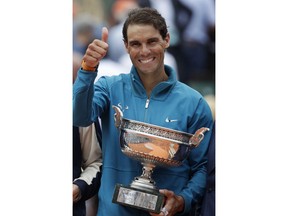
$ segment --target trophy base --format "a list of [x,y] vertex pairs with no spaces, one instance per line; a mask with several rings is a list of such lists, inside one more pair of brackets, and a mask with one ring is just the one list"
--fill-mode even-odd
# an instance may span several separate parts
[[135,208],[150,212],[156,213],[159,214],[163,205],[164,201],[164,195],[156,191],[147,191],[134,188],[121,185],[122,184],[116,184],[115,188],[112,202],[115,203]]

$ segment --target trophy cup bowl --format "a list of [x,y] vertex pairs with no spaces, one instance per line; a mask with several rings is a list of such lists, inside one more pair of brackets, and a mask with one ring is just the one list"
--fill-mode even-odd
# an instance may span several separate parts
[[135,177],[130,186],[126,186],[119,184],[116,185],[112,202],[124,205],[156,213],[160,213],[164,200],[163,194],[159,193],[159,189],[155,186],[155,182],[151,176],[155,167],[157,166],[164,167],[171,167],[180,166],[183,160],[187,158],[191,150],[192,149],[198,146],[204,137],[204,133],[210,129],[204,127],[197,130],[195,134],[191,134],[155,125],[133,120],[123,118],[123,114],[119,107],[113,106],[115,113],[114,117],[115,125],[120,131],[120,143],[121,151],[127,156],[135,160],[140,161],[143,167],[143,172],[141,176]]

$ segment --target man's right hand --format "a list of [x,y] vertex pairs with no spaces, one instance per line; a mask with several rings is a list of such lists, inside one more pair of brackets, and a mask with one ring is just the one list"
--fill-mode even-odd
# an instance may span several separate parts
[[102,58],[107,54],[108,48],[108,42],[107,44],[108,38],[108,29],[105,27],[103,27],[102,30],[102,40],[96,39],[91,43],[89,44],[83,59],[85,65],[91,68],[95,68],[99,63]]
[[73,203],[74,203],[78,202],[81,198],[82,197],[81,192],[78,186],[79,185],[73,184]]

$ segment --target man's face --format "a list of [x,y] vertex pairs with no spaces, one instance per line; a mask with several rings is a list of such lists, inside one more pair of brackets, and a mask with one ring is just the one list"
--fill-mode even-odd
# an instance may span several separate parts
[[133,24],[135,25],[129,25],[127,31],[127,42],[125,45],[127,51],[133,64],[136,68],[139,73],[147,74],[161,72],[161,70],[164,70],[164,55],[165,49],[169,47],[170,36],[167,34],[166,38],[163,40],[158,30],[157,30],[151,25],[139,25]]

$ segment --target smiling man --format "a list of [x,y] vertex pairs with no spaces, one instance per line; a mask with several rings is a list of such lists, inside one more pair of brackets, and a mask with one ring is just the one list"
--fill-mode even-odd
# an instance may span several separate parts
[[73,122],[75,126],[86,126],[100,117],[102,124],[102,153],[103,159],[101,185],[98,194],[99,202],[97,215],[103,216],[110,215],[120,216],[149,215],[184,215],[188,215],[192,204],[196,203],[205,192],[207,155],[208,144],[211,134],[207,132],[200,145],[191,151],[180,167],[157,167],[152,174],[153,178],[164,197],[164,201],[161,212],[157,213],[114,203],[112,201],[115,185],[119,183],[126,185],[130,184],[134,179],[142,173],[142,167],[141,163],[124,155],[121,150],[119,136],[119,132],[114,124],[114,110],[111,106],[118,106],[122,111],[125,118],[152,124],[193,134],[201,127],[212,128],[213,119],[209,106],[200,93],[177,80],[175,70],[168,65],[164,64],[164,54],[169,45],[170,37],[165,20],[157,10],[149,8],[137,8],[130,12],[123,26],[123,41],[132,63],[130,73],[113,76],[104,76],[94,82],[98,72],[98,66],[102,58],[109,52],[108,35],[108,29],[103,27],[101,40],[96,39],[89,45],[83,58],[82,66],[78,72],[78,76],[73,87]]
[[[163,33],[163,36],[160,35],[158,29],[151,25],[139,24],[133,24],[133,19],[131,22],[127,22],[124,24],[123,31],[125,46],[129,55],[133,65],[137,68],[138,75],[139,75],[149,96],[151,91],[155,85],[159,83],[168,79],[168,77],[164,69],[164,54],[165,50],[169,45],[170,37],[168,32]],[[155,82],[151,82],[152,79]]]

